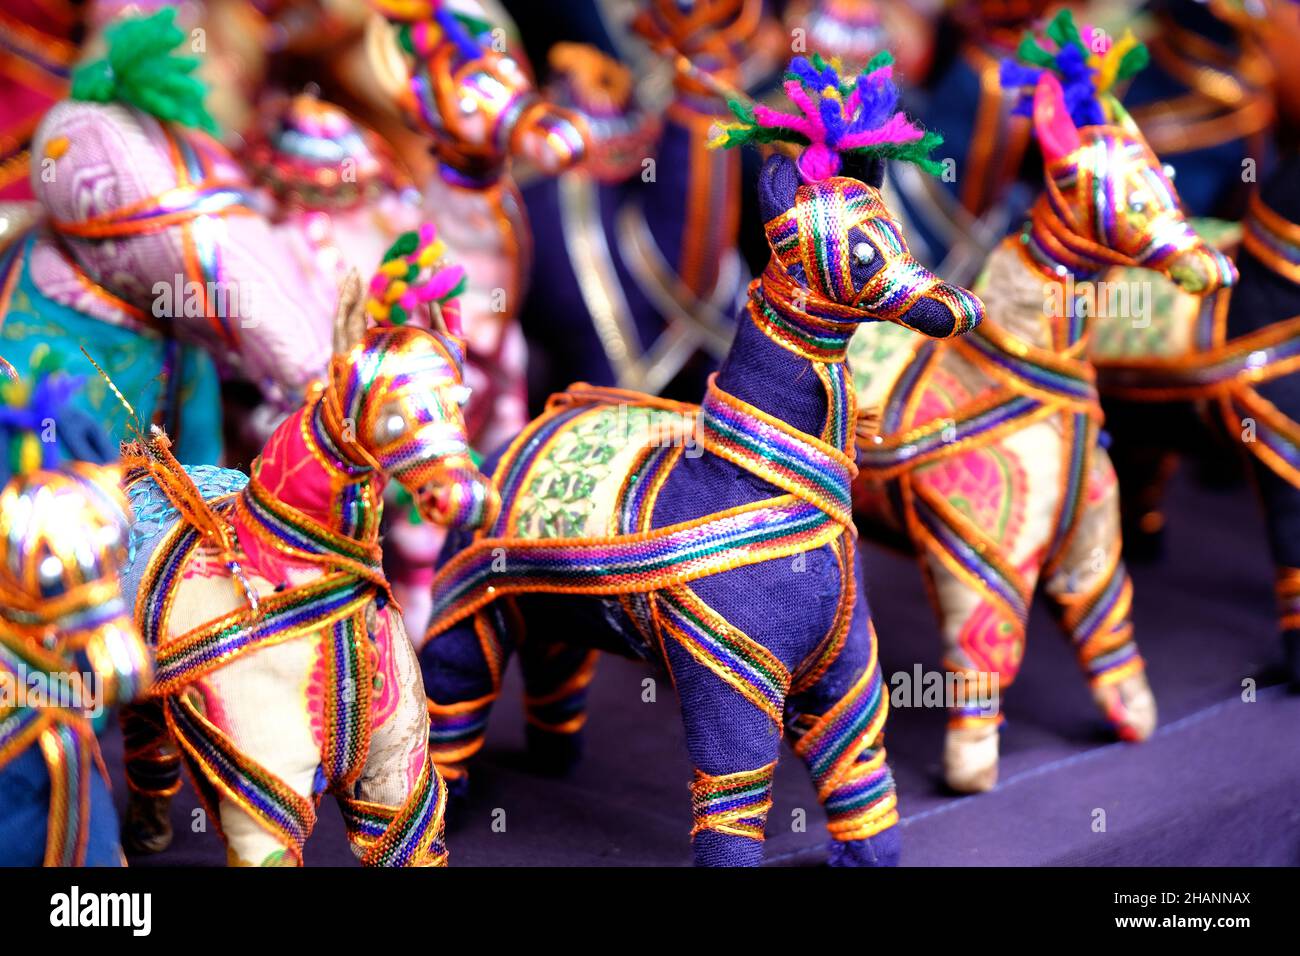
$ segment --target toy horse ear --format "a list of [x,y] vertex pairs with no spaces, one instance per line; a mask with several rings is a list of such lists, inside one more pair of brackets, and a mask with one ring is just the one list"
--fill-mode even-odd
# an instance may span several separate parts
[[1080,147],[1081,140],[1077,129],[1066,105],[1062,88],[1056,77],[1045,70],[1040,76],[1035,90],[1033,104],[1033,123],[1036,135],[1045,160],[1049,163],[1069,155]]
[[1104,109],[1111,122],[1138,138],[1142,138],[1142,133],[1136,122],[1124,106],[1111,93],[1105,93],[1102,98]]
[[770,222],[794,206],[796,191],[802,180],[794,162],[778,152],[767,159],[761,171],[759,181],[759,197],[761,217],[764,223]]
[[393,28],[381,14],[375,12],[366,23],[364,37],[364,46],[372,74],[381,89],[390,99],[399,100],[406,93],[410,79],[410,72]]
[[366,319],[363,290],[360,275],[356,269],[351,269],[344,279],[340,291],[334,326],[333,345],[335,354],[346,354],[362,342],[366,329]]
[[430,317],[430,326],[432,330],[445,337],[452,338],[441,307],[439,303],[435,301],[431,301],[428,305],[428,309]]

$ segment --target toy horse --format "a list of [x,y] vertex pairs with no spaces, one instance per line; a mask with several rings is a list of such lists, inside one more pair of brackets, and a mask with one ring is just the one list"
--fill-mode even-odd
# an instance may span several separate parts
[[72,380],[65,375],[40,376],[31,387],[14,380],[1,385],[9,404],[0,408],[0,430],[6,434],[2,472],[17,469],[0,494],[0,864],[12,866],[120,866],[117,821],[96,735],[108,708],[134,698],[150,680],[150,659],[121,594],[118,569],[125,555],[127,504],[118,486],[119,471],[82,461],[59,465],[58,443],[42,432],[63,429],[62,410]]
[[21,372],[30,365],[34,350],[46,345],[62,357],[67,368],[91,380],[78,403],[104,421],[115,442],[125,437],[125,415],[79,350],[83,344],[132,402],[174,435],[177,453],[187,461],[215,463],[221,450],[216,369],[202,347],[270,393],[296,402],[304,386],[323,370],[329,353],[327,333],[283,280],[292,270],[274,242],[248,183],[226,150],[199,127],[214,128],[203,107],[201,84],[188,75],[196,61],[170,54],[183,37],[166,10],[151,18],[122,20],[110,28],[107,58],[83,66],[74,76],[72,97],[48,111],[35,135],[31,182],[44,216],[38,227],[14,238],[0,254],[0,350]]
[[[421,657],[431,711],[431,751],[458,788],[465,787],[464,762],[482,746],[486,720],[511,652],[518,648],[524,673],[530,745],[550,760],[575,756],[597,647],[654,659],[667,666],[677,689],[692,761],[693,855],[701,865],[759,863],[782,727],[788,729],[828,815],[833,864],[891,863],[897,858],[896,801],[881,737],[887,705],[869,613],[861,595],[850,509],[854,400],[844,360],[848,340],[858,323],[885,320],[940,337],[968,332],[983,310],[975,295],[937,280],[913,260],[878,192],[884,155],[921,162],[936,140],[893,111],[897,96],[888,67],[877,63],[855,83],[831,82],[815,65],[796,59],[787,89],[809,112],[800,117],[736,104],[746,125],[726,131],[727,144],[783,139],[807,145],[798,165],[780,154],[767,160],[759,185],[771,258],[744,311],[734,343],[699,407],[620,390],[574,385],[523,431],[496,461],[493,479],[504,500],[500,517],[470,542],[451,542],[434,587],[435,613]],[[839,175],[843,155],[871,157],[870,182]]]
[[650,103],[638,102],[628,68],[593,49],[568,45],[552,49],[551,60],[557,97],[583,112],[592,131],[594,161],[524,191],[538,243],[531,292],[523,319],[541,369],[530,373],[541,396],[576,379],[654,393],[698,394],[706,376],[726,354],[734,331],[732,312],[749,276],[736,246],[741,216],[741,157],[707,149],[713,125],[728,114],[714,88],[742,84],[742,60],[757,44],[762,4],[756,0],[711,0],[686,6],[658,0],[645,8],[636,26],[660,55],[690,59],[692,71],[675,70],[672,97],[658,124]]
[[[1193,232],[1182,217],[1174,188],[1137,130],[1113,98],[1097,98],[1091,72],[1075,73],[1070,98],[1078,117],[1072,116],[1054,71],[1016,67],[1007,81],[1032,85],[1033,128],[1046,162],[1046,192],[1037,200],[1023,234],[1007,238],[993,254],[979,287],[990,316],[978,332],[958,342],[936,345],[880,327],[864,328],[854,346],[859,406],[879,413],[859,431],[857,510],[878,532],[908,538],[918,554],[944,632],[946,666],[967,690],[952,710],[943,760],[947,783],[960,792],[986,791],[996,783],[1000,711],[981,695],[996,677],[1000,693],[1013,681],[1021,665],[1030,599],[1040,583],[1075,651],[1097,703],[1121,739],[1142,740],[1154,730],[1156,711],[1129,621],[1131,583],[1122,561],[1116,484],[1112,466],[1099,438],[1102,418],[1087,354],[1090,311],[1076,304],[1069,283],[1087,283],[1113,264],[1137,265],[1168,275],[1189,291],[1207,294],[1235,279],[1231,264]],[[1104,103],[1116,125],[1097,122]],[[1066,46],[1079,42],[1074,31],[1064,36]],[[1035,63],[1057,63],[1046,51]]]
[[[427,753],[427,713],[417,663],[383,575],[378,537],[383,485],[391,478],[405,486],[426,520],[471,528],[494,517],[497,493],[471,464],[462,413],[461,348],[451,336],[410,326],[367,329],[359,281],[353,275],[341,295],[330,372],[303,407],[277,429],[248,476],[211,468],[191,472],[211,496],[206,500],[159,439],[124,449],[125,482],[140,529],[131,573],[137,621],[156,654],[155,698],[213,820],[218,821],[231,864],[298,865],[323,792],[334,793],[341,806],[354,852],[365,865],[437,865],[444,862],[443,817],[446,789]],[[127,732],[130,782],[150,788],[132,794],[134,843],[164,843],[170,753],[140,718]]]

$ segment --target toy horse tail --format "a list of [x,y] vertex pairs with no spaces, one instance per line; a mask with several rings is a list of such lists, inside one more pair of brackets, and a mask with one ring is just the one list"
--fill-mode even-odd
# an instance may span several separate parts
[[121,452],[125,488],[147,477],[153,481],[177,510],[180,519],[199,532],[202,540],[216,551],[241,586],[251,608],[256,612],[259,604],[256,592],[245,576],[236,558],[236,543],[232,526],[210,506],[197,486],[181,464],[170,451],[170,440],[160,431],[146,441],[124,443]]

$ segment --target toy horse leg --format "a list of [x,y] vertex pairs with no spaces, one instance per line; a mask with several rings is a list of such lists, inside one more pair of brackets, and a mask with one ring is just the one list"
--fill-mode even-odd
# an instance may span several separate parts
[[1147,739],[1156,725],[1156,707],[1132,633],[1131,610],[1132,584],[1121,557],[1119,492],[1114,470],[1106,451],[1094,446],[1082,506],[1060,552],[1052,556],[1045,570],[1044,592],[1053,605],[1059,622],[1071,641],[1081,668],[1088,677],[1093,697],[1121,739],[1135,741]]
[[811,686],[790,696],[786,710],[788,728],[796,754],[805,762],[826,813],[830,842],[829,863],[833,866],[892,866],[898,864],[900,846],[894,782],[884,754],[883,730],[888,704],[877,654],[877,640],[860,587],[845,642],[838,654]]
[[429,718],[429,751],[452,796],[461,797],[468,792],[467,760],[482,747],[491,708],[499,694],[502,676],[513,648],[513,639],[502,635],[504,622],[499,608],[494,607],[459,623],[425,643],[418,655],[428,702]]
[[595,650],[559,643],[525,638],[518,649],[525,687],[526,736],[528,751],[538,770],[550,773],[564,773],[572,769],[581,757],[589,687],[594,677],[598,654]]
[[123,846],[132,853],[151,854],[165,850],[173,840],[170,810],[173,796],[180,788],[180,754],[166,728],[161,700],[147,700],[120,708],[119,719],[124,739],[126,777],[129,790],[128,804],[121,837]]
[[693,813],[692,846],[696,866],[755,866],[761,864],[766,818],[771,806],[771,788],[781,737],[779,728],[770,715],[762,711],[673,640],[666,645],[667,660],[679,698],[689,755],[696,771],[690,786]]
[[[945,642],[944,667],[954,678],[955,699],[948,702],[949,718],[944,747],[944,775],[947,785],[959,794],[990,791],[997,783],[1002,695],[1018,674],[1025,648],[1028,609],[1022,598],[994,591],[981,581],[958,575],[934,554],[925,554],[921,563],[941,624]],[[980,553],[991,567],[1009,568],[1011,563],[994,542],[985,539]],[[1028,568],[1018,584],[1031,593],[1037,577],[1033,568]]]
[[396,706],[372,732],[366,764],[351,793],[338,795],[354,854],[366,866],[441,866],[446,864],[445,831],[446,788],[428,750],[428,715],[418,661],[398,616],[390,615],[389,641],[397,687],[388,690],[397,694]]

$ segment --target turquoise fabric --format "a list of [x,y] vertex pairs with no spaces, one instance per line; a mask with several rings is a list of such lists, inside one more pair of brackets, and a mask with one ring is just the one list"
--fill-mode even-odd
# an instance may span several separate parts
[[85,377],[85,385],[71,403],[91,414],[105,429],[114,444],[127,439],[129,415],[79,349],[83,345],[106,372],[148,425],[160,403],[162,388],[158,378],[169,350],[176,354],[179,420],[165,422],[177,459],[186,464],[218,464],[222,450],[221,413],[218,376],[212,359],[198,347],[161,340],[126,328],[110,325],[52,300],[40,292],[30,274],[30,250],[35,237],[28,237],[18,254],[22,260],[13,266],[20,270],[0,331],[0,355],[13,365],[21,377],[30,377],[34,350],[44,343],[62,358],[68,373]]

